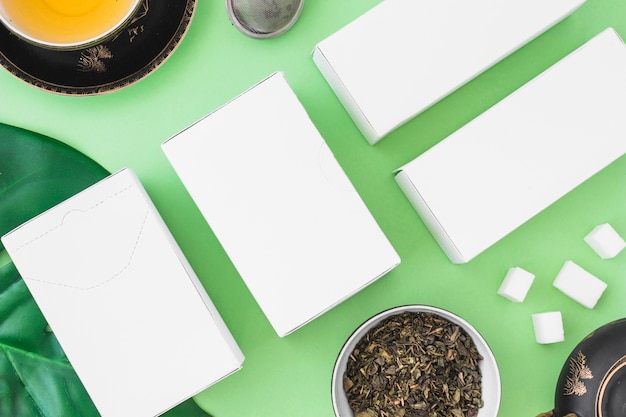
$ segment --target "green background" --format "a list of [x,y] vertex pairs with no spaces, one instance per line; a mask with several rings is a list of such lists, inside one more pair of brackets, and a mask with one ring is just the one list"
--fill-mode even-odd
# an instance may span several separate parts
[[[30,86],[0,70],[0,121],[39,132],[70,144],[111,171],[127,166],[135,170],[200,278],[246,356],[243,369],[196,396],[198,403],[215,417],[250,416],[331,417],[330,380],[334,361],[344,341],[362,321],[382,310],[402,304],[428,304],[451,310],[471,322],[489,342],[499,363],[502,380],[501,417],[527,417],[552,408],[556,380],[567,355],[584,336],[607,321],[626,316],[626,251],[611,260],[601,260],[582,239],[594,226],[607,222],[626,237],[626,157],[621,158],[466,265],[453,265],[442,252],[393,179],[392,171],[425,151],[610,25],[626,38],[626,2],[622,0],[590,0],[567,19],[373,146],[365,141],[313,63],[310,55],[315,44],[375,5],[380,0],[307,0],[302,16],[293,29],[281,37],[263,41],[246,38],[230,25],[223,0],[199,0],[194,19],[185,40],[167,62],[146,78],[125,89],[100,96],[76,97],[55,95]],[[402,259],[402,263],[386,276],[296,332],[282,339],[277,337],[160,150],[161,142],[277,70],[283,71],[299,99]],[[573,260],[609,284],[606,291],[593,311],[581,306],[552,287],[552,281],[565,260]],[[540,346],[534,339],[530,314],[556,310],[563,312],[566,342]],[[521,266],[538,276],[524,303],[515,304],[495,294],[509,267]],[[7,256],[0,254],[0,265]]]

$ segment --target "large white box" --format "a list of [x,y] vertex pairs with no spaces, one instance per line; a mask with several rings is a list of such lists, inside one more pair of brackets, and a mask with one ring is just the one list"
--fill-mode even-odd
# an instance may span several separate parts
[[3,236],[2,241],[102,417],[155,417],[242,367],[243,356],[214,306],[199,282],[134,173],[125,168]]
[[623,102],[626,92],[626,46],[612,29],[607,29],[499,103],[397,171],[396,180],[450,259],[456,263],[467,262],[625,153],[626,149],[626,118],[623,113]]
[[164,143],[163,149],[190,194],[278,335],[284,336],[308,322],[388,272],[401,261],[397,254],[366,207],[281,73],[275,73],[249,90]]
[[399,126],[406,122],[566,17],[583,4],[585,0],[518,0],[512,1],[490,0],[385,0],[363,15],[319,43],[314,50],[312,58],[356,124],[372,145]]

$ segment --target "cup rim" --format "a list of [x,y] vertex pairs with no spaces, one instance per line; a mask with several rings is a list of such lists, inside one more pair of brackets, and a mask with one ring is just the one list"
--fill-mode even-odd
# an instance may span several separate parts
[[21,38],[30,43],[43,48],[61,50],[71,50],[82,49],[105,41],[116,35],[135,14],[144,0],[133,0],[131,5],[123,17],[110,27],[104,32],[96,36],[83,40],[71,42],[52,42],[44,40],[26,33],[14,25],[8,16],[4,12],[2,7],[0,7],[0,22],[13,34]]
[[386,318],[406,312],[417,312],[434,313],[460,326],[470,335],[483,358],[479,365],[484,378],[486,370],[490,383],[490,392],[492,396],[487,398],[489,408],[480,408],[478,417],[497,417],[501,399],[501,379],[497,361],[489,345],[482,336],[469,322],[452,312],[438,307],[420,304],[410,304],[390,308],[373,315],[358,326],[346,340],[337,356],[332,374],[331,387],[331,396],[334,413],[336,417],[353,417],[352,409],[348,415],[343,414],[338,401],[346,399],[343,384],[343,375],[347,358],[361,338],[374,326]]

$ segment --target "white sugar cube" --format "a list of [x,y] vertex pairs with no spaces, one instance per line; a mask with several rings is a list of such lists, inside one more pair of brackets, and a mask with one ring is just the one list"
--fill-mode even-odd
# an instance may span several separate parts
[[572,261],[566,261],[553,283],[554,286],[565,294],[586,307],[593,309],[606,288],[607,284],[582,268]]
[[502,296],[514,302],[520,303],[523,302],[534,280],[535,275],[519,267],[513,267],[515,268],[510,268],[501,285],[497,293]]
[[599,256],[603,259],[608,259],[613,258],[626,247],[626,242],[608,223],[599,225],[592,230],[584,239]]
[[532,319],[536,341],[541,344],[549,344],[564,341],[564,332],[561,312],[558,311],[554,312],[549,312],[533,314]]

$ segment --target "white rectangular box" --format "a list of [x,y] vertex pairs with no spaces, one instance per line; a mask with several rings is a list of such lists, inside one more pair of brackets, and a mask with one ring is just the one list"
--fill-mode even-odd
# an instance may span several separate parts
[[276,73],[163,144],[163,149],[182,181],[258,303],[278,334],[284,336],[308,322],[388,272],[400,262],[397,254],[362,201],[281,73]]
[[318,44],[313,53],[314,61],[356,124],[372,145],[399,126],[403,124],[566,17],[583,4],[585,0],[519,0],[513,1],[491,0],[386,0]]
[[429,150],[397,171],[396,180],[450,259],[456,263],[467,262],[625,153],[626,118],[623,112],[623,102],[626,92],[626,47],[613,29],[607,29],[580,48]]
[[125,168],[24,224],[3,237],[2,241],[102,417],[155,417],[242,367],[243,356],[212,303],[134,173]]

